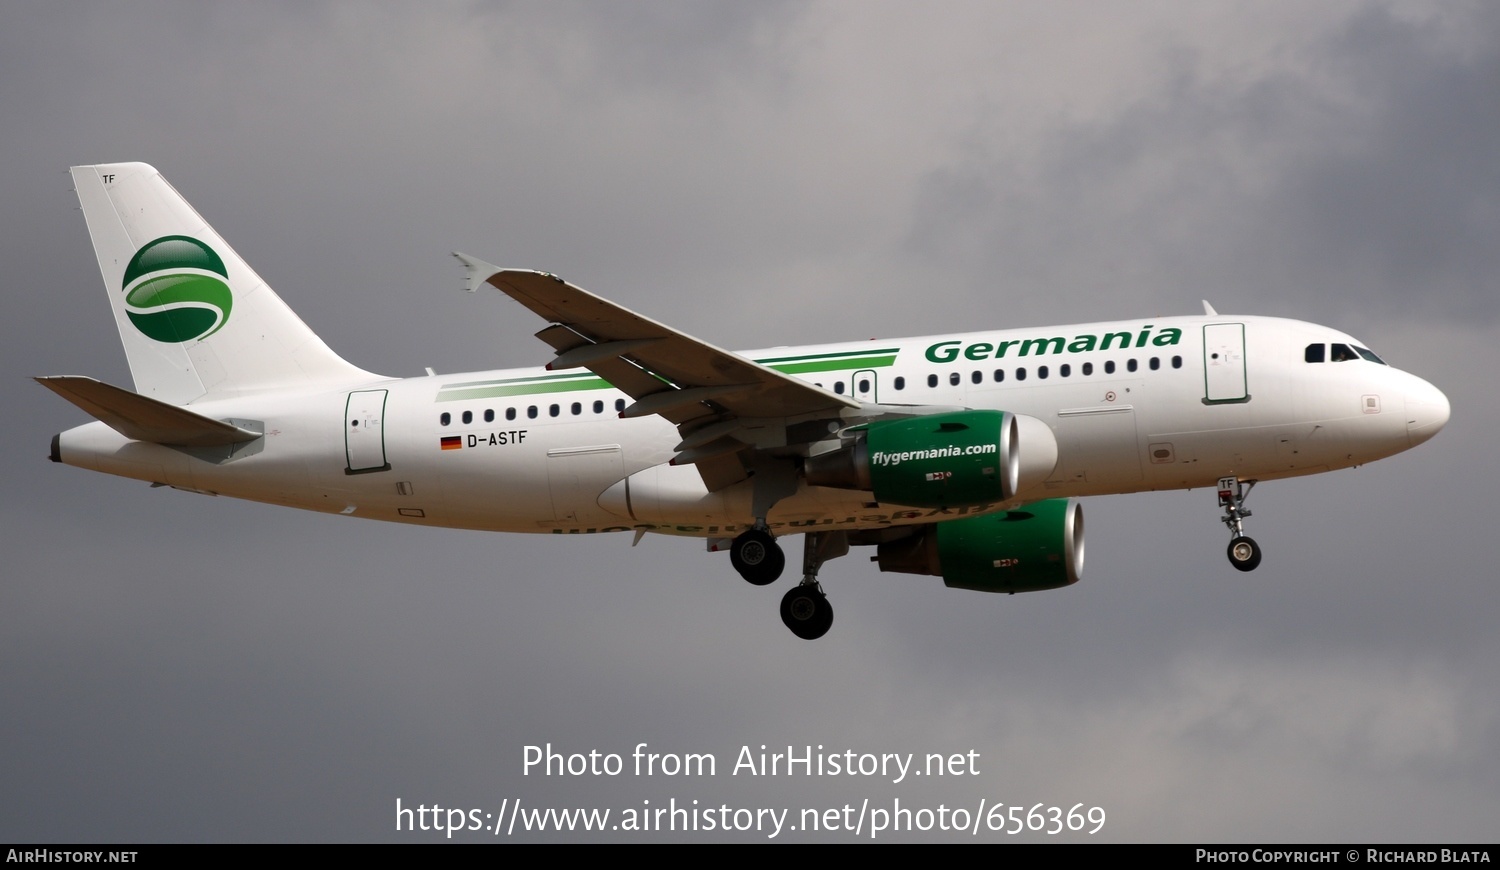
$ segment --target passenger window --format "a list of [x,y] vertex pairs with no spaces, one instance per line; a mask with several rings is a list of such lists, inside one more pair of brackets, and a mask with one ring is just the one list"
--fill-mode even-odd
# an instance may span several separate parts
[[440,425],[445,426],[449,426],[451,422],[451,415],[447,412],[443,412],[440,416]]
[[1182,365],[1182,357],[1174,355],[1172,358],[1172,367],[1175,369],[1180,369]]
[[935,374],[930,374],[928,378],[928,386],[934,388],[938,386],[938,376]]
[[527,414],[528,418],[533,419],[537,418],[538,414],[538,410],[537,406],[529,406],[527,410]]
[[493,422],[495,418],[495,414],[493,409],[486,409],[484,413],[484,418],[485,422]]
[[604,408],[603,402],[600,400],[596,400],[593,404],[593,413],[598,414],[602,413]]
[[904,377],[896,377],[894,380],[894,388],[899,391],[904,389]]
[[1104,368],[1106,374],[1113,374],[1115,371],[1115,364],[1113,360],[1105,361]]
[[1084,362],[1081,367],[1082,374],[1085,376],[1091,375],[1093,371],[1093,366],[1091,362]]
[[859,383],[858,391],[862,393],[868,393],[871,388],[870,381],[867,379],[862,379]]
[[462,415],[462,422],[466,425],[471,424],[473,419],[473,415],[471,411],[464,411]]
[[993,374],[994,381],[998,383],[1004,381],[1005,377],[1005,373],[1003,369],[996,369]]
[[516,419],[516,410],[514,407],[506,408],[505,416],[508,421],[512,421]]
[[1025,367],[1018,367],[1015,371],[1015,376],[1016,380],[1025,381],[1027,374]]
[[625,401],[622,397],[622,399],[617,399],[615,403],[615,408],[617,412],[624,412],[626,405]]
[[570,408],[572,415],[577,415],[581,414],[582,410],[581,403],[575,402],[572,403]]
[[1129,372],[1133,372],[1137,371],[1138,366],[1136,360],[1133,358],[1127,361],[1127,369]]
[[1149,368],[1153,371],[1159,370],[1160,366],[1160,360],[1156,357],[1152,357],[1149,361]]
[[960,374],[956,372],[950,373],[949,381],[951,385],[956,386],[960,384],[961,380]]
[[1060,376],[1065,378],[1070,376],[1071,372],[1071,366],[1068,364],[1064,364],[1060,366],[1059,371]]
[[1048,366],[1043,365],[1038,367],[1037,375],[1041,379],[1047,379],[1049,372]]
[[971,375],[971,382],[977,385],[983,382],[982,372],[975,370]]
[[552,404],[549,408],[549,413],[551,417],[555,417],[559,416],[560,411],[560,407],[556,404]]
[[833,390],[836,394],[843,395],[844,383],[841,381],[836,381],[834,385]]

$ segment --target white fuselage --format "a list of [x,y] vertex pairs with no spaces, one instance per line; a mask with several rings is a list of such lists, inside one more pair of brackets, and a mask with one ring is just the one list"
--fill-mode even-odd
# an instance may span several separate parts
[[[1002,410],[1041,419],[1055,436],[1058,458],[1050,476],[1014,501],[1209,486],[1219,478],[1272,479],[1353,466],[1400,452],[1432,436],[1447,419],[1448,406],[1440,391],[1413,375],[1368,359],[1308,362],[1307,346],[1357,346],[1355,339],[1321,326],[1276,318],[1194,316],[751,351],[742,356],[869,404],[961,407]],[[752,522],[749,481],[710,493],[694,465],[667,465],[682,435],[660,416],[621,419],[618,410],[631,400],[586,370],[557,373],[535,368],[352,383],[331,390],[259,393],[190,404],[191,411],[217,419],[253,421],[266,435],[249,447],[195,451],[128,439],[99,422],[60,435],[58,457],[69,464],[191,490],[388,521],[499,531],[567,533],[634,530],[712,537],[734,532]],[[774,531],[851,529],[932,521],[964,512],[876,504],[869,493],[802,484],[794,494],[776,503],[767,520]]]

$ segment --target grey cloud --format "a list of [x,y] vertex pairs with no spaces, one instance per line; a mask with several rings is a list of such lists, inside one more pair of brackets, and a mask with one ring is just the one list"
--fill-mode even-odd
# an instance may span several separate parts
[[[1034,5],[289,5],[160,4],[9,8],[0,35],[1,259],[6,265],[0,540],[8,562],[0,592],[0,834],[13,841],[441,840],[395,830],[395,803],[657,806],[673,798],[745,806],[831,807],[861,800],[975,806],[980,799],[1105,806],[1107,840],[1487,841],[1497,810],[1493,563],[1487,552],[1492,434],[1500,418],[1482,375],[1500,365],[1494,313],[1496,15],[1486,5],[1403,8],[1365,3],[1181,7]],[[880,574],[857,552],[822,573],[839,618],[818,644],[794,644],[775,616],[776,592],[748,587],[698,540],[511,536],[386,526],[151,488],[46,462],[51,433],[84,421],[26,376],[70,372],[130,383],[64,169],[72,162],[152,161],[342,355],[392,375],[540,362],[539,323],[505,298],[464,295],[449,249],[552,271],[718,344],[752,346],[1193,311],[1205,295],[1226,311],[1281,314],[1345,327],[1450,394],[1455,419],[1432,444],[1366,468],[1263,485],[1251,500],[1267,563],[1248,579],[1228,570],[1212,492],[1153,493],[1088,500],[1089,559],[1078,587],[1014,598],[946,590],[937,579]],[[713,751],[724,764],[744,744],[980,754],[983,775],[889,785],[860,780],[563,778],[522,775],[522,746],[549,742],[566,751]]]

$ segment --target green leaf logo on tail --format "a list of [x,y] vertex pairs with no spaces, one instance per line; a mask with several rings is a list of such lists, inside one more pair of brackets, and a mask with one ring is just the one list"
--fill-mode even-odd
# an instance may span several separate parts
[[205,243],[187,236],[174,235],[161,237],[141,247],[126,267],[123,279],[127,314],[138,330],[151,339],[166,343],[179,343],[204,338],[219,330],[227,322],[234,299],[227,283],[227,271],[221,258]]

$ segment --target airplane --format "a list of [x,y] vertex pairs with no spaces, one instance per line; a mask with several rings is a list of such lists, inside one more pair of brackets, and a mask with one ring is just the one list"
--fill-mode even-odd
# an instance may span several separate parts
[[1247,495],[1258,482],[1352,467],[1407,450],[1433,437],[1449,420],[1450,402],[1434,385],[1391,366],[1350,335],[1311,323],[1269,317],[1220,315],[1205,301],[1204,314],[729,352],[539,271],[501,268],[460,253],[469,291],[494,287],[541,318],[539,337],[554,353],[542,368],[391,378],[361,370],[332,351],[154,169],[143,163],[118,163],[71,169],[133,379],[134,391],[78,375],[36,380],[96,419],[52,437],[50,460],[182,490],[414,525],[565,535],[622,532],[703,538],[749,583],[768,586],[785,570],[784,539],[802,535],[802,578],[781,599],[780,617],[797,637],[814,640],[829,631],[834,614],[817,576],[823,563],[866,546],[880,571],[939,576],[948,587],[1009,594],[1074,585],[1085,562],[1082,496],[1213,486],[1229,532],[1228,561],[1242,572],[1258,567],[1263,551],[1244,531]]

